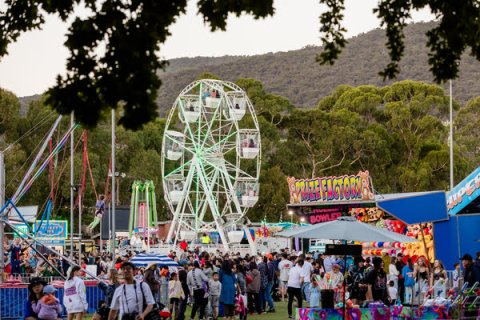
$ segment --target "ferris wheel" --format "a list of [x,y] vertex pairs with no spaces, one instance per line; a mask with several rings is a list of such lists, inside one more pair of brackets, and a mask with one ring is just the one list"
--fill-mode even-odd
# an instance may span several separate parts
[[261,158],[260,130],[253,106],[244,91],[234,83],[217,80],[200,80],[192,83],[185,88],[176,99],[167,119],[163,140],[161,168],[165,198],[173,215],[172,223],[167,236],[167,242],[176,244],[180,240],[193,241],[204,233],[210,234],[213,241],[223,245],[224,249],[228,251],[232,244],[239,243],[246,233],[252,251],[256,251],[254,242],[246,226],[248,222],[246,215],[247,210],[255,205],[258,199]]

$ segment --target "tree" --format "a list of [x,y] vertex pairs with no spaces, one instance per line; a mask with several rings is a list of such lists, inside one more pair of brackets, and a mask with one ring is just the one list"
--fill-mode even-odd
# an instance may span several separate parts
[[[106,112],[122,104],[125,112],[118,122],[126,128],[137,129],[157,116],[156,96],[161,83],[157,72],[166,66],[166,61],[160,60],[157,55],[170,33],[169,28],[186,9],[187,0],[164,1],[150,0],[139,1],[113,0],[76,0],[54,1],[39,0],[19,1],[7,0],[5,10],[0,12],[0,57],[6,56],[9,43],[13,42],[25,31],[41,28],[47,14],[58,14],[63,21],[72,20],[65,45],[71,53],[67,63],[67,76],[57,76],[57,84],[48,90],[48,101],[58,113],[67,114],[74,110],[78,120],[87,127],[95,126]],[[398,64],[404,52],[404,37],[403,30],[413,10],[428,8],[439,18],[439,24],[427,33],[428,39],[427,44],[431,50],[429,62],[433,74],[438,83],[458,76],[458,64],[464,51],[470,48],[473,56],[480,60],[480,45],[479,26],[480,8],[476,1],[459,1],[409,0],[404,1],[382,0],[375,11],[380,19],[382,26],[386,26],[387,46],[391,61],[380,74],[385,78],[394,78],[399,72]],[[244,13],[253,15],[257,20],[274,14],[273,0],[250,1],[246,0],[198,0],[199,12],[212,31],[225,30],[229,14],[240,15]],[[344,35],[346,31],[342,25],[344,0],[320,0],[328,8],[320,17],[320,31],[324,50],[316,58],[322,64],[333,64],[347,43]],[[89,12],[85,18],[74,17],[74,6],[84,5]]]

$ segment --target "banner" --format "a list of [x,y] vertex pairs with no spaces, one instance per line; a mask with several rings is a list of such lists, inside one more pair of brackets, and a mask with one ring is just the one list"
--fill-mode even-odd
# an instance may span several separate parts
[[294,177],[287,177],[290,194],[290,204],[296,204],[318,202],[353,201],[354,200],[374,200],[373,189],[368,171],[361,171],[356,175],[347,175],[336,177],[335,176],[309,179],[297,179]]
[[46,221],[36,220],[34,227],[34,231],[36,234],[36,238],[59,239],[66,239],[68,235],[68,220],[54,220]]
[[480,167],[479,167],[458,184],[452,190],[447,193],[447,210],[450,215],[454,215],[461,211],[465,207],[474,200],[480,195]]

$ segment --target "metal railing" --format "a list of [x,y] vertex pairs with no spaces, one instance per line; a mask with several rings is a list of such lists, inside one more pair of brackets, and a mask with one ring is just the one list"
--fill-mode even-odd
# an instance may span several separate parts
[[[0,319],[24,319],[25,310],[25,306],[28,301],[28,288],[26,284],[19,284],[16,286],[6,286],[0,287]],[[94,313],[98,306],[100,300],[104,300],[104,293],[95,285],[86,285],[86,293],[88,304],[88,313]],[[63,307],[63,287],[58,289],[55,295],[59,299]],[[66,317],[65,307],[64,307],[60,317]]]

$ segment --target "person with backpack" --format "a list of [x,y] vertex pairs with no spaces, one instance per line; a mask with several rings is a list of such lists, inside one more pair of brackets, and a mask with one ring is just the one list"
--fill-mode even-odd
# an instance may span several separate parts
[[125,282],[115,290],[110,307],[110,312],[108,318],[110,320],[115,320],[119,311],[121,316],[119,320],[143,320],[150,312],[152,310],[155,303],[151,290],[147,283],[143,282],[135,282],[134,277],[135,267],[132,263],[127,261],[122,264],[121,269],[122,270]]

